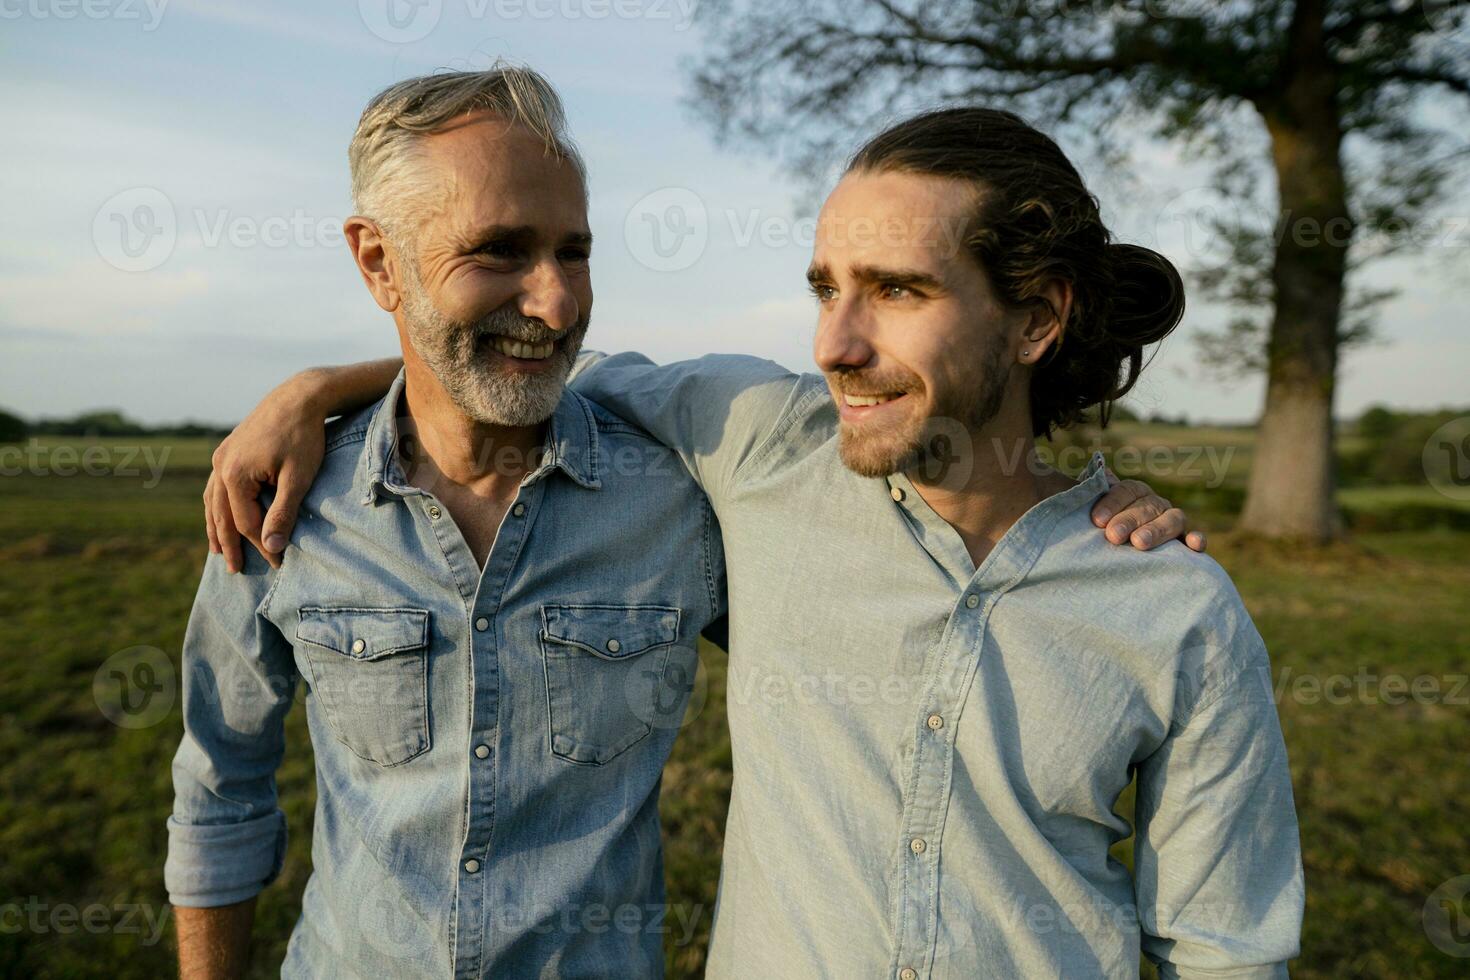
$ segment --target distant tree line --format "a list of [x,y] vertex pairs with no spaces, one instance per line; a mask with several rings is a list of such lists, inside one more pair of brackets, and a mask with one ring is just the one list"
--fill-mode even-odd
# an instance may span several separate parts
[[117,410],[96,410],[64,418],[41,418],[29,421],[15,414],[0,409],[0,443],[15,442],[34,436],[103,437],[155,436],[180,438],[199,437],[224,437],[231,428],[190,421],[170,425],[149,426],[130,419]]
[[1380,405],[1366,410],[1345,433],[1357,436],[1339,452],[1339,474],[1343,485],[1393,485],[1425,483],[1424,456],[1425,447],[1436,430],[1450,421],[1470,414],[1468,409],[1448,409],[1436,412],[1399,412]]

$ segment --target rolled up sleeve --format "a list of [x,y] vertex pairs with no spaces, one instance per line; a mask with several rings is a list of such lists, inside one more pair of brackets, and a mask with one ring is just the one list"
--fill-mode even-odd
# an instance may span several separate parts
[[213,907],[236,903],[254,897],[281,872],[287,837],[285,817],[277,805],[275,774],[284,753],[284,723],[298,678],[290,645],[264,614],[275,572],[249,548],[245,572],[230,576],[220,556],[209,557],[186,633],[182,659],[184,734],[171,766],[176,800],[167,824],[169,839],[164,879],[172,904],[184,907]]
[[1225,676],[1139,770],[1136,884],[1144,951],[1165,978],[1259,978],[1287,976],[1286,962],[1298,954],[1304,902],[1304,886],[1298,829],[1287,757],[1270,683],[1269,662],[1257,635],[1240,639],[1246,649],[1234,651],[1241,666]]

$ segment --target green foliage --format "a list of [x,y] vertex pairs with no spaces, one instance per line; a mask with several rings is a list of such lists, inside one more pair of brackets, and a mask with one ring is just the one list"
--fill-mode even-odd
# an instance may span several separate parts
[[1427,485],[1423,459],[1424,447],[1436,430],[1453,419],[1470,414],[1470,409],[1422,413],[1399,413],[1380,406],[1368,409],[1356,424],[1354,442],[1340,453],[1339,477],[1344,486]]
[[129,418],[119,410],[101,409],[62,418],[43,418],[28,427],[28,433],[41,436],[104,438],[135,436],[156,436],[180,439],[194,439],[204,437],[221,438],[229,433],[230,428],[192,421],[156,426],[148,426]]
[[119,410],[93,410],[67,419],[43,420],[37,427],[38,431],[48,434],[75,436],[107,437],[141,435],[147,431],[144,426],[127,418]]
[[1360,436],[1376,444],[1380,444],[1395,434],[1403,422],[1402,417],[1385,406],[1375,405],[1366,410],[1358,420],[1357,431]]
[[17,442],[22,440],[29,434],[30,428],[25,420],[11,413],[0,410],[0,443]]

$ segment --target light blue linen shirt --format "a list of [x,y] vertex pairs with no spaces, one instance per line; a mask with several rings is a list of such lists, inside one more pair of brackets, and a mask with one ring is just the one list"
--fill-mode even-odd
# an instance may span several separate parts
[[658,811],[659,780],[695,680],[697,636],[722,611],[724,583],[719,536],[706,500],[670,451],[576,394],[565,393],[551,421],[546,459],[524,479],[482,569],[435,494],[408,484],[399,462],[401,375],[381,404],[330,426],[326,456],[278,572],[251,550],[244,574],[229,575],[218,555],[208,559],[182,653],[185,733],[173,763],[175,798],[164,878],[173,903],[185,906],[221,906],[251,898],[279,873],[287,836],[273,777],[284,753],[283,720],[301,678],[318,775],[311,872],[282,973],[285,977],[646,977],[662,975],[664,934],[694,926],[673,921],[664,903]]
[[[1108,544],[1089,519],[1090,506],[1108,484],[1096,458],[1077,486],[1030,509],[976,570],[958,533],[930,509],[905,476],[865,479],[844,468],[837,449],[837,416],[823,380],[749,357],[715,356],[658,368],[636,354],[582,363],[572,386],[672,446],[707,493],[723,529],[730,599],[728,706],[735,773],[708,976],[806,978],[1137,977],[1140,951],[1159,963],[1164,977],[1277,977],[1298,948],[1304,889],[1292,792],[1264,646],[1229,579],[1216,563],[1173,542],[1150,554]],[[1137,834],[1132,874],[1108,850],[1133,830]],[[1137,801],[1133,828],[1113,808],[1136,775]]]

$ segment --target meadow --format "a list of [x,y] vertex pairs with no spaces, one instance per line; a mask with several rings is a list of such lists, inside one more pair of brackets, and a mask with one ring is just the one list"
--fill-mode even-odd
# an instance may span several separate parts
[[[199,505],[211,445],[205,440],[140,439],[39,441],[34,461],[0,476],[0,828],[0,976],[154,978],[173,974],[172,924],[161,877],[172,791],[168,765],[181,729],[171,677],[205,552]],[[1249,430],[1203,430],[1133,424],[1110,430],[1109,445],[1196,447],[1235,448],[1217,480],[1155,467],[1143,475],[1177,492],[1212,536],[1211,552],[1232,574],[1270,648],[1298,804],[1308,887],[1303,954],[1292,966],[1296,977],[1463,977],[1470,971],[1470,910],[1457,883],[1469,886],[1470,842],[1464,813],[1470,794],[1470,609],[1470,530],[1461,518],[1470,511],[1426,486],[1356,486],[1343,491],[1357,533],[1326,550],[1265,544],[1228,531],[1249,460]],[[724,653],[702,649],[710,697],[689,721],[665,773],[663,807],[669,901],[697,925],[691,941],[666,937],[671,977],[700,975],[714,898],[731,765],[723,712]],[[315,779],[300,705],[291,713],[288,757],[279,774],[280,798],[293,832],[285,872],[260,898],[253,977],[275,976],[307,877]],[[94,685],[119,655],[161,665],[153,675],[128,675],[140,688],[128,695],[142,715],[122,718]],[[1406,507],[1443,514],[1397,529],[1381,516]]]

